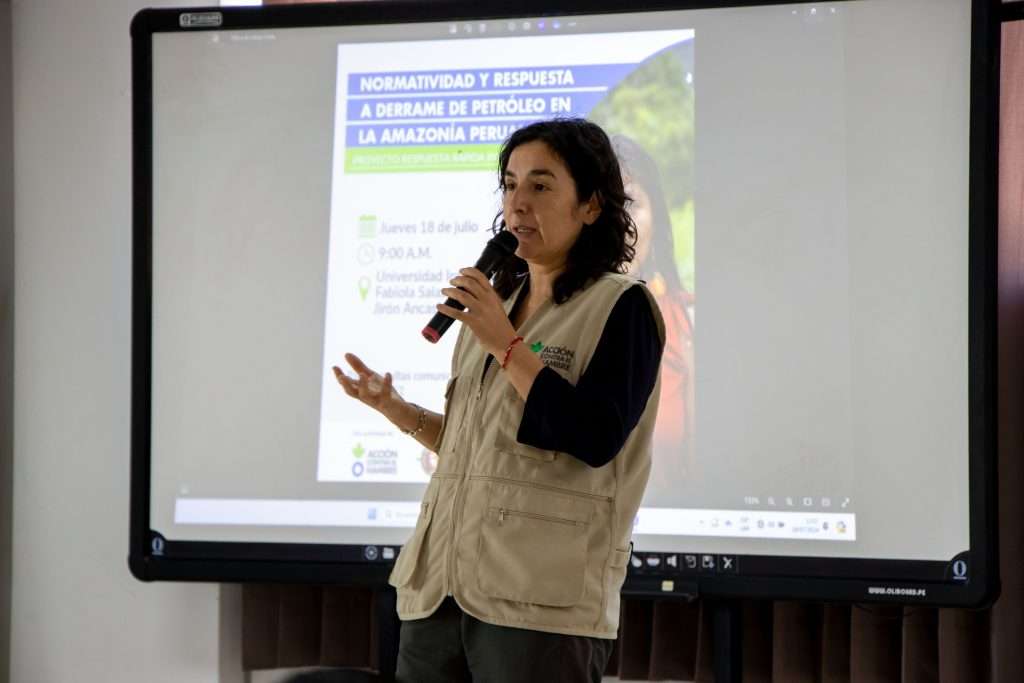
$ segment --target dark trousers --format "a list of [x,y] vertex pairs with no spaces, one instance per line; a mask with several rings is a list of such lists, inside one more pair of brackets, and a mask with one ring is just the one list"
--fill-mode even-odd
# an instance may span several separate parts
[[452,598],[448,596],[434,614],[424,619],[402,622],[396,678],[399,683],[556,683],[600,683],[612,650],[614,640],[557,634],[486,624],[464,613]]

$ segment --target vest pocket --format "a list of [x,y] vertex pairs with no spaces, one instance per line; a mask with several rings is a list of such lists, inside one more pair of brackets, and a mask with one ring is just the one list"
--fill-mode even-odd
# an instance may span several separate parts
[[[557,455],[557,451],[546,450],[535,448],[521,443],[515,440],[514,436],[510,437],[499,427],[498,431],[495,438],[495,449],[506,452],[522,457],[543,462],[551,462],[555,460]],[[513,423],[518,426],[519,420]]]
[[401,588],[409,584],[415,571],[426,534],[432,518],[437,488],[434,488],[434,495],[428,500],[422,501],[420,514],[415,528],[411,537],[401,550],[388,580],[389,584],[397,588]]
[[612,569],[620,569],[626,567],[631,553],[631,547],[625,547],[627,548],[613,550],[609,565]]
[[477,579],[480,590],[491,597],[514,601],[557,607],[567,607],[578,603],[583,596],[586,564],[587,522],[543,513],[499,507],[490,507],[481,533]]
[[557,451],[536,448],[516,441],[516,434],[523,417],[523,412],[525,403],[519,396],[514,387],[510,384],[502,397],[502,405],[500,421],[496,429],[494,444],[496,449],[529,459],[545,462],[553,462],[557,456]]

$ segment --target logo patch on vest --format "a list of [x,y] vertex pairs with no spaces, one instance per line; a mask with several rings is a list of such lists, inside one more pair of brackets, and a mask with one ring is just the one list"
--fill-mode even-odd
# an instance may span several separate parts
[[575,350],[560,346],[547,346],[542,348],[539,355],[541,361],[547,366],[563,370],[569,370],[575,357]]

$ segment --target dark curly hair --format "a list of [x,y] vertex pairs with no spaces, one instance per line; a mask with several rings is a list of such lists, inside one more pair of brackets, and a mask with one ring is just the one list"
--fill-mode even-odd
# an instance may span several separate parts
[[[637,238],[636,226],[626,208],[630,199],[625,193],[619,163],[608,136],[598,125],[581,118],[561,118],[536,122],[513,132],[503,144],[499,156],[499,189],[504,190],[504,177],[511,154],[520,145],[536,141],[543,142],[564,163],[574,182],[578,201],[583,202],[595,195],[601,208],[599,218],[581,232],[569,252],[565,269],[553,283],[553,299],[556,304],[562,304],[592,281],[609,272],[624,273],[634,257]],[[503,299],[508,298],[528,273],[527,262],[514,255],[501,266],[494,276],[494,288]],[[499,211],[492,225],[492,232],[496,234],[506,228],[503,213]]]
[[668,290],[680,293],[687,293],[679,276],[675,261],[675,250],[670,215],[661,180],[661,174],[654,159],[639,143],[625,135],[614,135],[611,141],[625,175],[646,192],[650,201],[653,224],[650,249],[644,263],[634,263],[634,274],[649,283],[657,273],[664,279]]

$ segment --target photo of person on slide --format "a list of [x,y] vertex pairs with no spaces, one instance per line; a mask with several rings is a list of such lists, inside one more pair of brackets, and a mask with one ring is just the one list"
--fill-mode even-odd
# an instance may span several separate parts
[[639,246],[619,163],[608,136],[595,124],[582,119],[556,119],[533,123],[512,133],[500,150],[498,167],[502,206],[493,230],[510,230],[519,240],[517,251],[496,273],[492,284],[480,271],[464,267],[438,295],[463,302],[464,312],[441,305],[437,309],[461,322],[442,415],[405,401],[394,389],[391,373],[377,373],[352,354],[344,354],[355,376],[332,367],[343,392],[375,410],[438,455],[438,465],[424,493],[419,519],[391,574],[402,622],[397,676],[399,681],[487,681],[491,683],[601,680],[618,630],[619,596],[629,558],[631,533],[649,475],[660,389],[660,364],[665,345],[665,326],[655,294],[638,279],[626,274]]
[[694,298],[680,279],[674,256],[672,225],[659,171],[654,160],[643,147],[627,136],[614,135],[612,141],[622,167],[625,190],[632,200],[627,206],[637,228],[636,254],[630,265],[629,273],[645,281],[655,297],[666,323],[666,344],[662,367],[661,393],[651,477],[645,498],[645,505],[675,507],[682,505],[678,493],[680,481],[694,474],[694,355],[691,310]]

